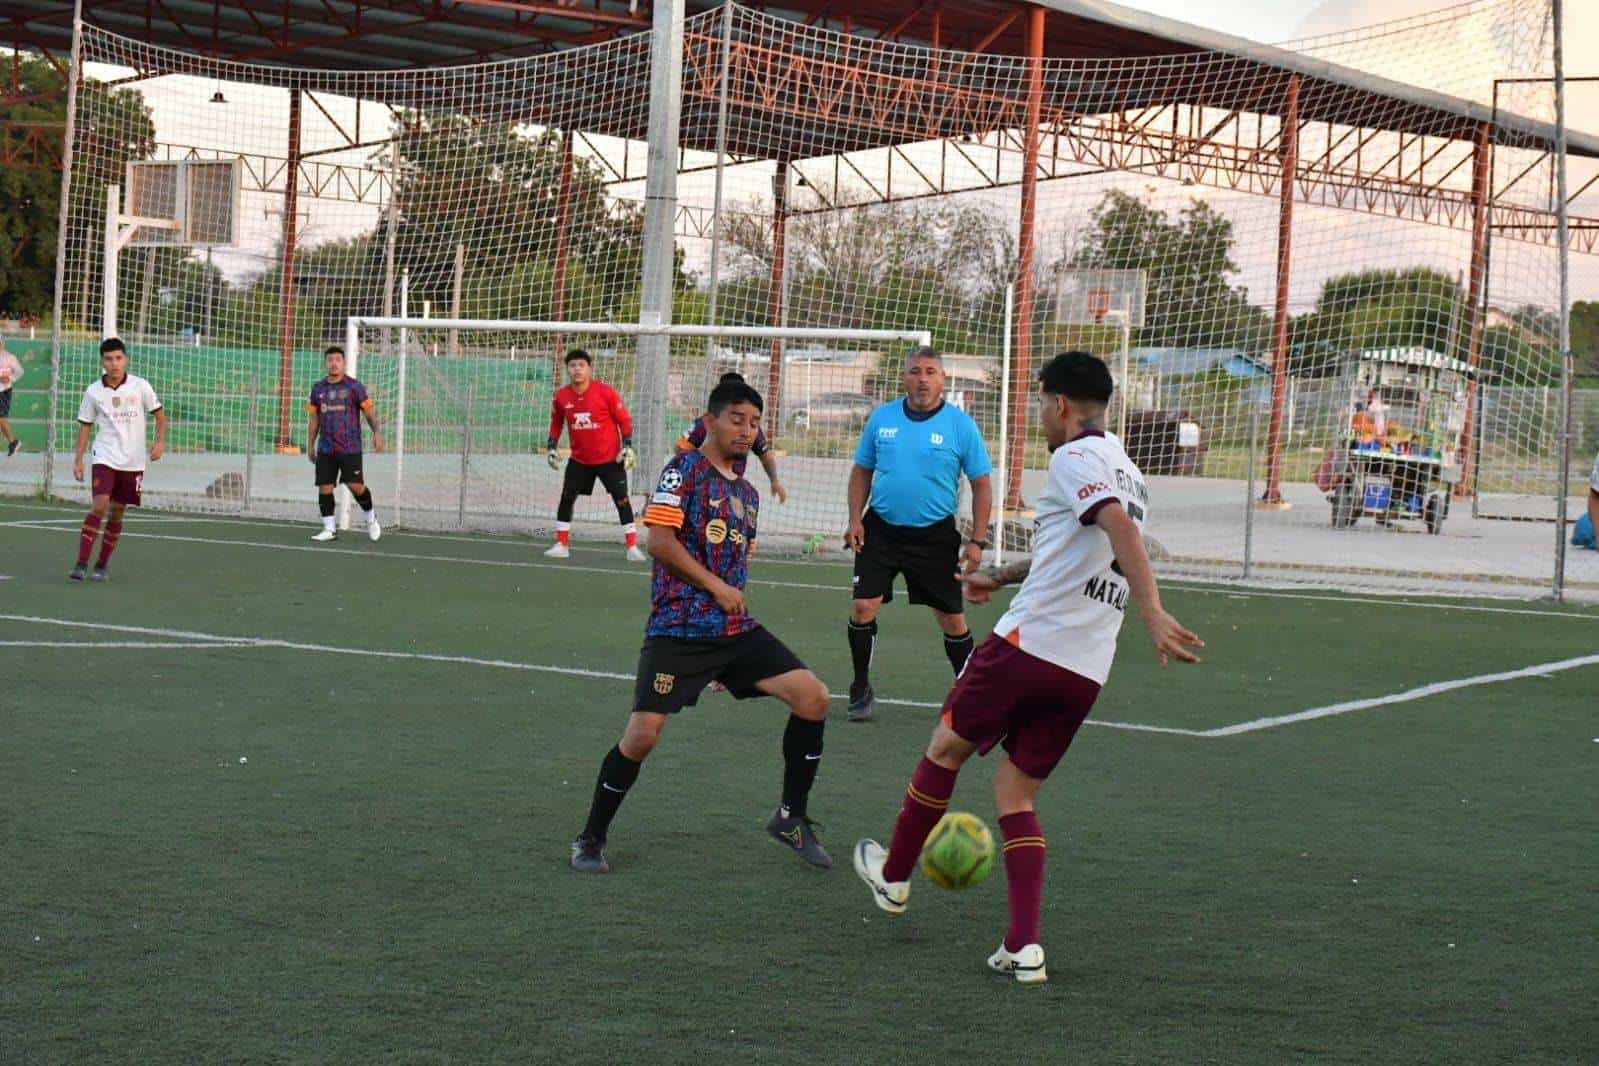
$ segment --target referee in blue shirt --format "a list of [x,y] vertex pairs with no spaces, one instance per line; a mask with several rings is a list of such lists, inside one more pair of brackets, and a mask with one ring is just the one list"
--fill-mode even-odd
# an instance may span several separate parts
[[[880,605],[891,599],[895,575],[903,573],[910,603],[930,606],[943,633],[945,653],[957,676],[974,646],[964,615],[956,566],[968,573],[980,564],[991,508],[990,460],[978,429],[967,413],[944,402],[945,374],[940,353],[932,347],[918,347],[907,358],[904,398],[876,407],[865,424],[849,478],[847,546],[855,551],[852,606],[848,632],[854,675],[849,692],[848,719],[855,722],[870,719],[876,702],[869,677]],[[974,538],[962,545],[955,518],[961,474],[972,484]]]

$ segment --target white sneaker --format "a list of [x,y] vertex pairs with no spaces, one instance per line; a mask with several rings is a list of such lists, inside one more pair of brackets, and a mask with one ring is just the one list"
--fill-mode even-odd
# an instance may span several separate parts
[[333,530],[323,529],[310,538],[314,541],[323,542],[335,540],[337,537],[337,531]]
[[627,547],[626,554],[626,560],[630,562],[643,562],[648,561],[648,555],[635,545]]
[[853,865],[858,875],[872,890],[873,900],[880,909],[892,915],[902,914],[906,909],[910,888],[909,881],[893,883],[884,880],[882,872],[888,851],[873,839],[863,839],[857,842],[853,852]]
[[1038,944],[1029,944],[1013,953],[1007,950],[1003,943],[987,961],[989,968],[997,973],[1012,974],[1019,983],[1029,984],[1046,982],[1047,978],[1043,948]]
[[376,518],[368,519],[367,528],[369,539],[374,542],[380,539],[382,531],[380,526]]
[[543,553],[545,557],[556,559],[565,559],[570,557],[570,551],[568,546],[557,543]]

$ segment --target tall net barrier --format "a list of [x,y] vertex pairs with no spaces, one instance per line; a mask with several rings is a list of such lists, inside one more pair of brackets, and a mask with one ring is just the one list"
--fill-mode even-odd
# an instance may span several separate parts
[[[1398,23],[1245,52],[1074,61],[931,49],[866,39],[731,6],[684,23],[673,322],[837,330],[928,330],[945,357],[949,396],[977,419],[994,459],[1008,547],[1025,549],[1047,459],[1030,398],[1043,359],[1075,346],[1104,354],[1119,378],[1110,420],[1151,480],[1153,537],[1169,574],[1396,590],[1527,593],[1548,588],[1556,573],[1554,520],[1563,490],[1580,506],[1598,433],[1592,401],[1566,388],[1558,342],[1559,280],[1550,29],[1542,2],[1467,2]],[[110,317],[169,404],[176,448],[146,485],[164,506],[311,516],[303,400],[350,316],[630,323],[640,318],[650,34],[490,65],[375,74],[227,64],[87,28],[81,41],[86,73],[99,81],[79,94],[67,226],[54,464],[6,467],[6,485],[65,494],[75,398],[95,372],[92,341]],[[405,335],[407,403],[399,404],[399,329],[362,328],[360,372],[388,429],[407,410],[402,521],[421,527],[537,531],[554,521],[542,443],[565,349],[579,344],[624,395],[639,388],[636,345],[610,337],[413,327]],[[697,412],[716,373],[733,367],[762,389],[793,532],[836,543],[848,458],[871,406],[897,398],[907,345],[784,337],[738,342],[673,337],[665,403],[648,411],[668,444]],[[1595,293],[1594,142],[1573,115],[1569,216],[1574,298]],[[106,272],[108,186],[117,184],[127,237]],[[413,450],[457,474],[423,497]],[[1574,592],[1599,585],[1591,559],[1575,556],[1565,576]],[[162,175],[128,163],[227,163]],[[1576,460],[1561,485],[1568,401]],[[606,500],[593,499],[582,519],[609,522]],[[394,457],[374,462],[381,487]]]

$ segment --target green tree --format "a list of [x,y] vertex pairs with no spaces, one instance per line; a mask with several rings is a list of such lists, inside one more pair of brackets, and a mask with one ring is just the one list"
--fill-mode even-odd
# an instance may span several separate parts
[[1149,202],[1120,190],[1108,191],[1090,215],[1090,223],[1079,236],[1080,245],[1066,262],[1072,268],[1141,269],[1147,272],[1145,327],[1134,331],[1133,342],[1138,345],[1224,347],[1258,350],[1266,345],[1271,325],[1266,313],[1250,304],[1247,289],[1230,282],[1239,269],[1232,258],[1234,240],[1232,222],[1202,200],[1194,199],[1174,217]]
[[[67,295],[84,321],[98,314],[91,297],[98,285],[102,255],[101,223],[107,182],[120,182],[127,161],[148,157],[153,150],[155,129],[148,107],[137,90],[112,88],[87,79],[79,92],[78,138],[72,189],[70,241],[74,248],[74,262],[83,262],[76,289]],[[53,305],[61,180],[59,172],[8,168],[0,171],[0,309],[35,315],[47,313]],[[23,58],[15,68],[21,101],[0,105],[0,122],[36,124],[50,129],[65,127],[65,83],[60,73],[42,58]]]

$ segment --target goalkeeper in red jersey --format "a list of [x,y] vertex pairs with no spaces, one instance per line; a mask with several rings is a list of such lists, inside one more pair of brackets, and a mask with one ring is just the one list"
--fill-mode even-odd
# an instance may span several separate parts
[[577,497],[590,495],[598,479],[615,502],[626,545],[626,559],[639,563],[648,559],[638,546],[634,515],[628,492],[626,471],[632,469],[637,459],[631,442],[632,419],[617,390],[594,377],[590,357],[585,350],[574,349],[564,356],[570,384],[557,391],[553,399],[547,445],[550,468],[561,468],[557,447],[563,424],[569,435],[571,456],[565,467],[562,491],[557,511],[556,543],[544,553],[549,558],[568,559],[571,522]]

